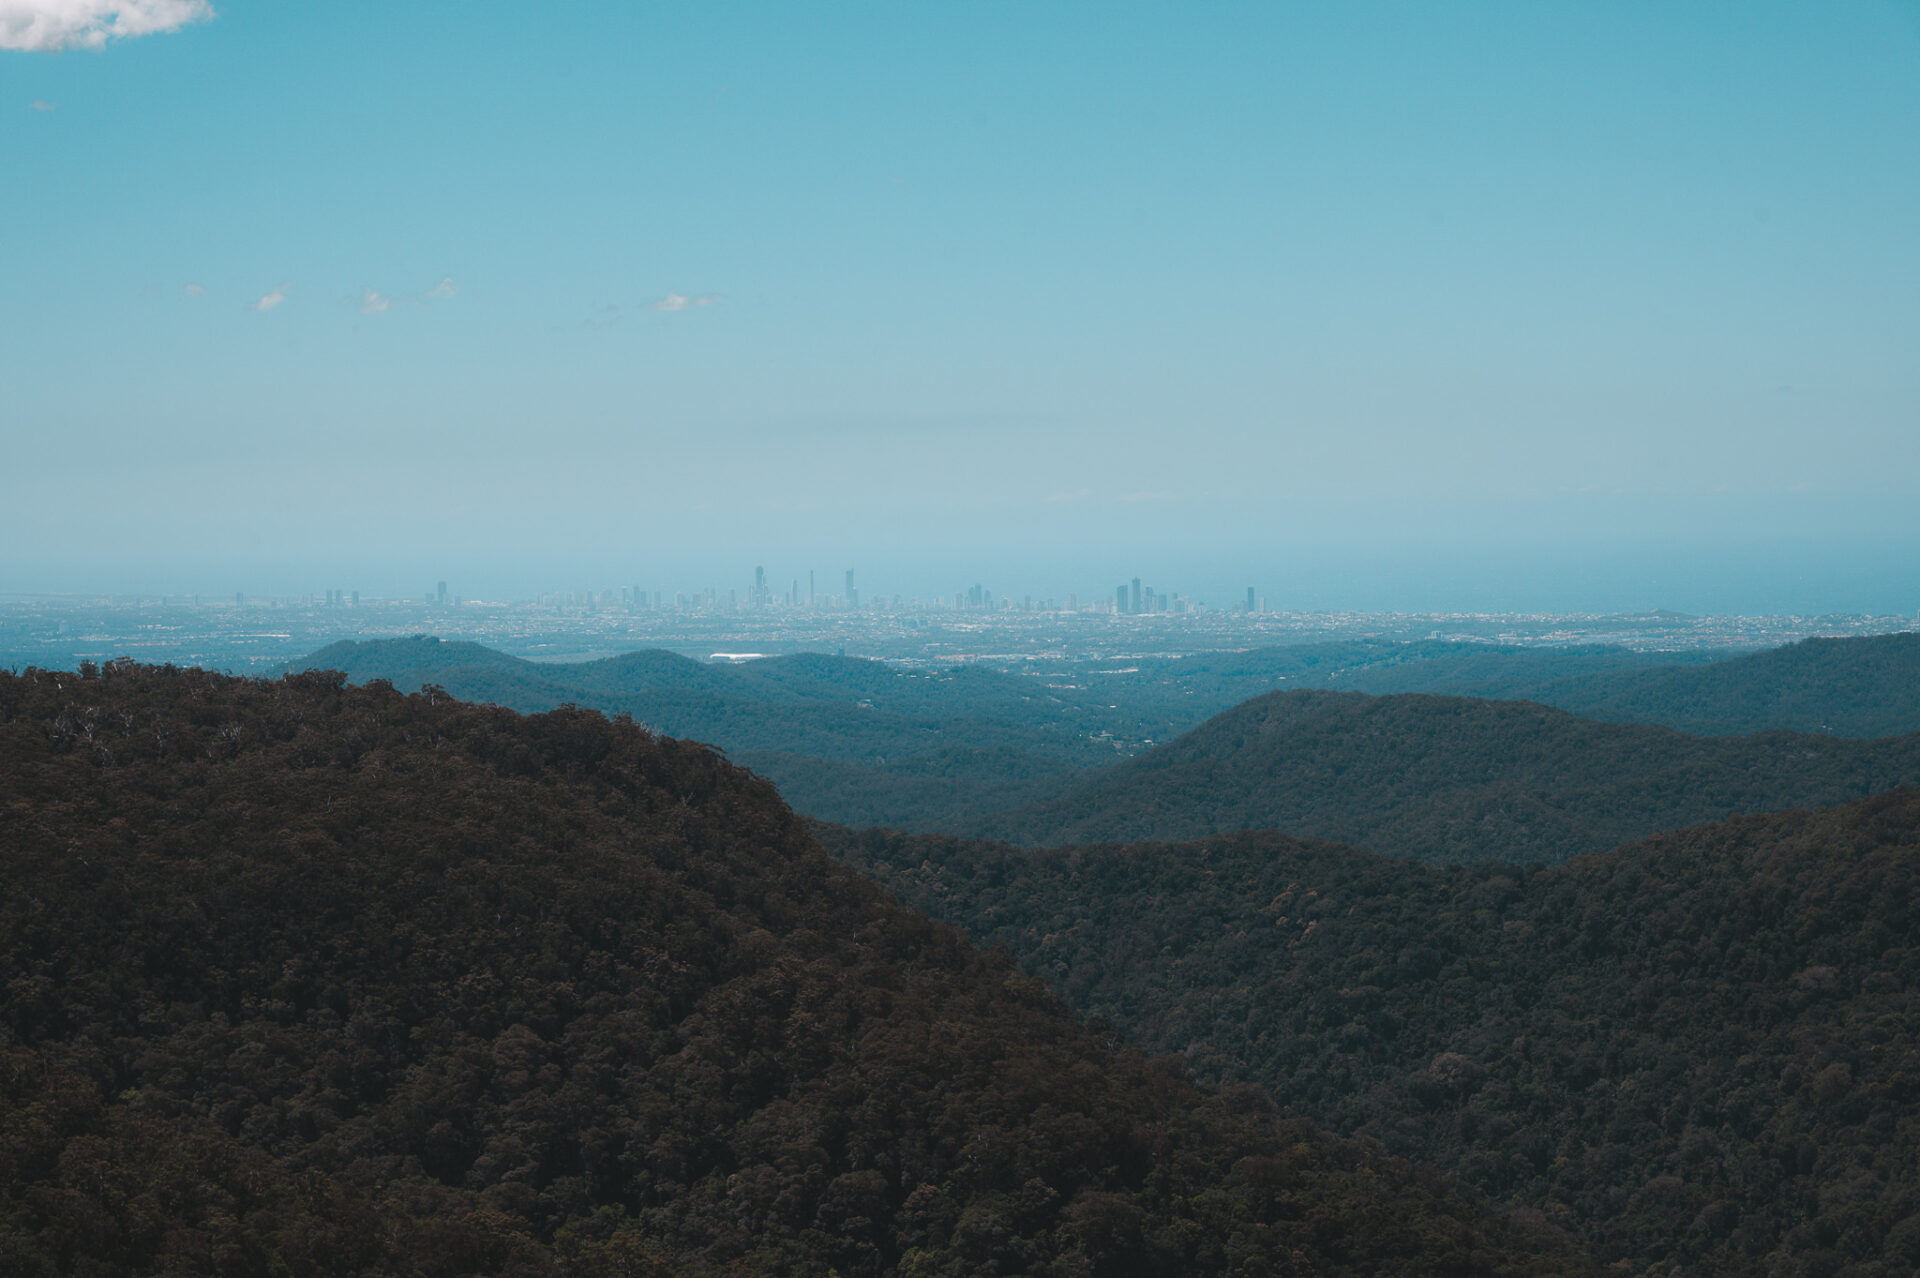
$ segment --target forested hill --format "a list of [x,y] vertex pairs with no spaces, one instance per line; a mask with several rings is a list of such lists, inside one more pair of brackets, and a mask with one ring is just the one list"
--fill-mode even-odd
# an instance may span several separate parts
[[1123,1050],[1074,1023],[1042,988],[830,860],[767,785],[695,746],[575,709],[531,717],[314,674],[272,683],[119,665],[81,674],[0,674],[0,829],[0,1271],[10,1274],[465,1275],[1556,1273],[1580,1270],[1544,1227],[1486,1216],[1433,1176],[1274,1116],[1253,1088],[1204,1095],[1172,1065]]
[[[941,828],[1057,790],[1066,774],[1111,763],[1142,739],[1172,737],[1176,728],[1163,717],[1143,716],[1104,694],[972,666],[910,671],[863,659],[806,653],[723,666],[652,649],[590,662],[555,664],[527,661],[474,644],[417,636],[405,639],[336,643],[296,663],[299,669],[341,669],[355,682],[386,678],[405,691],[433,684],[458,697],[533,712],[570,704],[629,715],[662,734],[708,742],[777,784],[787,802],[812,816],[837,821]],[[1198,720],[1188,711],[1179,729]]]
[[1887,1275],[1920,1273],[1920,793],[1905,791],[1826,811],[1741,818],[1532,872],[1492,863],[1441,868],[1265,833],[1179,844],[1091,847],[1039,853],[942,837],[826,831],[829,847],[910,902],[1008,949],[1085,1013],[1104,1016],[1151,1050],[1184,1052],[1204,1076],[1261,1080],[1294,1112],[1461,1173],[1499,1200],[1533,1205],[1586,1240],[1596,1256],[1622,1273]]
[[964,831],[1031,845],[1182,839],[1241,829],[1269,829],[1342,841],[1434,863],[1482,859],[1557,861],[1655,833],[1748,812],[1843,802],[1920,781],[1920,735],[1869,741],[1784,733],[1704,739],[1657,727],[1592,722],[1537,704],[1414,695],[1374,697],[1354,693],[1288,692],[1262,696],[1214,718],[1174,741],[1080,781],[1055,797],[997,814]]
[[[1441,641],[1406,643],[1361,640],[1154,659],[1058,662],[1016,673],[975,663],[920,670],[859,658],[801,654],[719,665],[653,649],[585,663],[534,663],[474,644],[423,637],[335,643],[294,664],[293,670],[340,669],[356,682],[386,678],[404,691],[435,684],[458,697],[534,712],[572,704],[631,716],[664,734],[708,742],[774,783],[795,810],[835,823],[943,831],[976,830],[987,815],[1059,796],[1081,774],[1114,764],[1199,726],[1212,716],[1270,691],[1314,688],[1526,698],[1612,720],[1695,724],[1703,733],[1797,727],[1860,736],[1865,730],[1920,730],[1920,635],[1814,641],[1714,663],[1598,646],[1524,649]],[[1685,814],[1692,821],[1725,813],[1703,809]]]
[[1601,720],[1658,724],[1701,735],[1736,735],[1771,730],[1788,730],[1864,738],[1920,732],[1920,632],[1876,636],[1819,638],[1712,662],[1648,665],[1646,654],[1632,655],[1604,649],[1475,651],[1457,644],[1452,652],[1415,659],[1371,662],[1345,670],[1328,685],[1375,693],[1418,692],[1537,701]]

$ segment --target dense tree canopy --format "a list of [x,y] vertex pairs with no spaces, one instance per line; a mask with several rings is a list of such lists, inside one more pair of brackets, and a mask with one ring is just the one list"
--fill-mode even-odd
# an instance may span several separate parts
[[1200,1092],[1175,1064],[1126,1050],[1073,1022],[1044,988],[830,860],[768,786],[701,748],[576,709],[530,717],[318,674],[266,683],[119,665],[73,674],[0,675],[0,812],[6,888],[0,905],[0,1269],[18,1274],[802,1274],[1562,1273],[1581,1269],[1542,1220],[1489,1217],[1432,1174],[1273,1114],[1258,1089]]
[[1068,775],[1111,763],[1151,739],[1164,738],[1204,717],[1189,710],[1170,722],[1156,711],[1109,705],[1109,698],[974,666],[929,670],[901,669],[877,661],[803,653],[738,664],[710,664],[656,649],[578,663],[534,663],[472,643],[417,636],[404,639],[336,643],[295,664],[296,669],[342,669],[354,680],[386,679],[405,691],[435,685],[458,697],[535,713],[571,704],[629,716],[657,733],[707,742],[772,781],[795,809],[824,820],[949,829],[971,818],[1050,793]]
[[1839,638],[1817,638],[1715,661],[1653,662],[1654,654],[1628,654],[1613,650],[1522,649],[1475,653],[1469,645],[1422,660],[1381,661],[1341,675],[1335,685],[1373,693],[1416,692],[1536,701],[1599,720],[1663,725],[1700,735],[1738,735],[1780,729],[1865,738],[1920,732],[1920,632]]
[[1920,792],[1906,791],[1823,812],[1743,818],[1548,868],[1485,863],[1440,868],[1272,834],[1246,834],[1175,845],[1102,846],[1039,852],[935,836],[825,830],[828,846],[911,902],[1009,950],[1084,1013],[1107,1019],[1151,1050],[1182,1052],[1203,1077],[1262,1081],[1292,1112],[1463,1174],[1500,1201],[1539,1208],[1625,1272],[1859,1276],[1920,1271]]
[[[1029,836],[993,815],[1051,799],[1108,768],[1262,694],[1280,690],[1326,689],[1531,700],[1602,720],[1664,725],[1703,735],[1785,729],[1864,737],[1920,730],[1920,634],[1810,641],[1723,660],[1595,646],[1519,648],[1460,642],[1354,640],[1113,662],[1089,659],[1031,664],[1019,673],[973,662],[932,669],[806,652],[739,664],[712,664],[657,649],[574,663],[533,662],[470,643],[422,637],[330,644],[292,667],[343,670],[354,680],[384,679],[407,691],[434,684],[458,697],[533,712],[574,704],[632,717],[658,732],[708,742],[774,783],[795,810],[836,824]],[[1743,792],[1741,804],[1764,809],[1867,792],[1804,793],[1777,784]],[[1232,825],[1080,829],[1062,839],[1182,837]],[[1663,827],[1642,822],[1595,833],[1597,848]],[[1705,746],[1695,753],[1735,768],[1746,767],[1739,750]],[[1632,785],[1642,762],[1630,757],[1601,760]],[[1732,811],[1697,806],[1669,814],[1683,824]],[[1289,828],[1352,839],[1370,835],[1314,825]],[[1378,808],[1378,796],[1361,789],[1355,798],[1362,813]],[[1555,816],[1535,814],[1536,835],[1551,830]],[[1324,799],[1336,811],[1345,803],[1337,792]],[[1468,751],[1485,751],[1486,742],[1462,741]],[[1594,786],[1611,780],[1596,766]]]
[[1054,797],[994,815],[961,832],[1044,845],[1189,838],[1243,829],[1270,829],[1337,840],[1432,862],[1496,859],[1557,861],[1656,833],[1748,812],[1843,802],[1920,781],[1920,735],[1865,741],[1783,732],[1739,738],[1699,738],[1651,726],[1598,723],[1532,703],[1413,695],[1386,696],[1304,691],[1267,694],[1225,713],[1172,742],[1080,780]]

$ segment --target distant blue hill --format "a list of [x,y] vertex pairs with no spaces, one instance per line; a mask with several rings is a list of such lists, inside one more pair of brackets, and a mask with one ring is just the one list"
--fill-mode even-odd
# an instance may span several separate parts
[[1368,670],[1339,685],[1367,692],[1425,692],[1539,701],[1597,720],[1660,724],[1703,735],[1735,735],[1771,730],[1815,732],[1848,737],[1878,737],[1920,731],[1920,632],[1865,637],[1821,638],[1705,663],[1631,665],[1602,659],[1586,661],[1544,649],[1460,654],[1427,662],[1405,663]]
[[403,639],[335,643],[292,665],[293,669],[340,669],[355,683],[383,679],[408,692],[432,684],[457,697],[535,713],[568,703],[631,717],[659,734],[707,742],[775,782],[798,811],[851,824],[904,824],[930,829],[1051,792],[1065,778],[1124,757],[1112,740],[1139,736],[1128,712],[1109,709],[1104,697],[1049,689],[1042,681],[970,666],[941,671],[906,671],[864,659],[805,654],[726,664],[706,663],[656,649],[582,663],[534,663],[474,644],[417,636]]
[[[798,811],[840,824],[922,830],[978,829],[991,814],[1057,801],[1107,768],[1197,728],[1215,715],[1274,690],[1333,689],[1382,694],[1413,692],[1541,703],[1593,720],[1666,726],[1701,737],[1788,730],[1838,737],[1873,737],[1920,731],[1920,633],[1820,640],[1719,660],[1635,652],[1620,647],[1512,648],[1445,642],[1346,641],[1136,662],[1122,675],[1085,663],[1045,675],[1007,673],[972,663],[943,670],[910,670],[865,659],[806,653],[724,665],[651,649],[578,664],[533,662],[475,644],[425,636],[332,644],[289,667],[339,669],[357,683],[384,678],[407,692],[432,683],[459,697],[534,712],[570,703],[632,717],[661,734],[707,741],[772,780]],[[1152,835],[1161,838],[1198,830],[1190,822]],[[1040,837],[1034,831],[1001,825],[1008,838]],[[1685,819],[1708,820],[1726,813],[1702,808]]]
[[1184,840],[1243,830],[1276,830],[1297,836],[1330,839],[1435,863],[1489,859],[1556,862],[1669,830],[1751,813],[1833,805],[1920,783],[1920,734],[1866,740],[1779,731],[1735,737],[1696,737],[1663,726],[1598,722],[1533,702],[1305,690],[1267,694],[1227,711],[1171,742],[1081,779],[1052,796],[994,815],[959,832],[1037,846]]

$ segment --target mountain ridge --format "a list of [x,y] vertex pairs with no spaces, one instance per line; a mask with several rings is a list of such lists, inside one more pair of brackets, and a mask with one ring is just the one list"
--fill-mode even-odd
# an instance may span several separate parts
[[1207,719],[1270,691],[1312,689],[1529,699],[1607,722],[1663,723],[1697,734],[1817,727],[1841,737],[1897,728],[1920,731],[1920,634],[1806,641],[1738,657],[1658,654],[1609,647],[1523,648],[1433,640],[1407,643],[1363,640],[1138,660],[1127,675],[1110,674],[1103,662],[1069,661],[1017,675],[971,663],[939,668],[904,668],[866,659],[802,653],[722,666],[655,649],[587,662],[537,663],[472,644],[426,637],[331,644],[291,668],[341,668],[356,682],[385,677],[404,690],[435,683],[462,697],[533,712],[574,704],[634,717],[671,735],[708,741],[773,780],[797,810],[834,823],[922,830],[981,831],[983,817],[1056,796],[1071,775],[1109,766],[1200,727]]
[[1920,780],[1920,734],[1875,741],[1775,732],[1740,738],[1693,737],[1661,726],[1596,722],[1542,704],[1408,694],[1371,697],[1362,693],[1300,690],[1265,694],[1213,718],[1173,741],[1076,781],[1054,797],[984,818],[961,832],[1033,845],[1179,840],[1243,829],[1274,829],[1437,862],[1488,858],[1553,861],[1743,812],[1838,803]]

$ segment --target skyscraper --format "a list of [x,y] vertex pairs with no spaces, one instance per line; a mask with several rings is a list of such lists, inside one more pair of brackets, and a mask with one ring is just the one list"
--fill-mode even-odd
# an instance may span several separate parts
[[854,570],[848,569],[845,573],[845,599],[847,608],[855,610],[858,606],[858,598],[854,583]]
[[1131,580],[1131,606],[1129,610],[1134,613],[1140,613],[1143,609],[1141,580],[1136,577]]
[[1256,604],[1255,587],[1249,586],[1246,590],[1246,598],[1245,611],[1250,614],[1256,612]]

